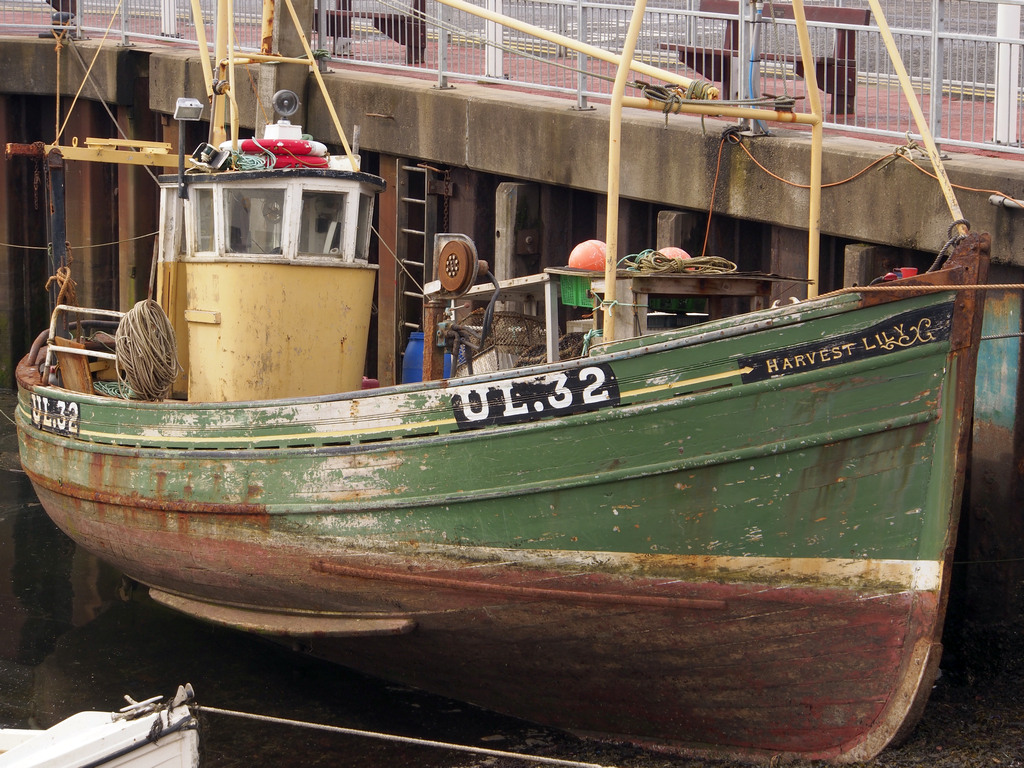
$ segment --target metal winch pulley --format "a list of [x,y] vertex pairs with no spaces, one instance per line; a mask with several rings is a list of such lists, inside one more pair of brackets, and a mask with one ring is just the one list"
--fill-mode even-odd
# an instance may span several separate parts
[[479,259],[475,245],[469,237],[457,234],[437,235],[435,243],[434,263],[436,264],[437,276],[441,289],[438,297],[445,299],[453,299],[461,297],[473,287],[479,277],[488,275],[489,269],[487,262]]

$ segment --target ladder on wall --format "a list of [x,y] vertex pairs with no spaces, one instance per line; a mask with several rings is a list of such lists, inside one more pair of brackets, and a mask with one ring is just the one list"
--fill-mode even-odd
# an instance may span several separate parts
[[[382,174],[389,185],[381,200],[381,236],[393,249],[395,257],[391,258],[382,247],[381,256],[378,347],[378,375],[382,385],[401,382],[402,355],[412,332],[422,330],[423,285],[433,279],[433,242],[439,224],[437,195],[430,192],[434,174],[432,169],[403,158],[393,158],[386,165],[382,161]],[[395,380],[391,382],[389,372],[395,370]]]

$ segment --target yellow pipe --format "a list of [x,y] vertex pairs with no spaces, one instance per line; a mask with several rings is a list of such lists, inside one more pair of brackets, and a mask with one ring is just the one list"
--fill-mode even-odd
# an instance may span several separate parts
[[[561,46],[566,47],[593,58],[618,66],[621,60],[619,56],[611,52],[582,42],[470,4],[461,0],[437,0],[450,7],[471,14]],[[631,61],[628,66],[630,70],[687,88],[695,81],[678,74],[636,61]]]
[[205,26],[201,8],[198,0],[191,0],[192,13],[196,31],[197,42],[200,54],[200,61],[204,77],[207,98],[212,100],[213,94],[212,86],[213,76],[208,45],[205,33]]
[[[932,134],[919,103],[883,12],[877,0],[869,0],[870,6],[899,80],[901,88],[907,101],[923,141],[953,220],[962,220],[963,216],[940,156]],[[958,227],[960,234],[967,235],[968,229],[961,223]],[[933,94],[933,98],[938,98],[941,94]]]
[[620,186],[621,116],[626,85],[646,5],[646,0],[636,0],[615,78],[612,96],[609,126],[609,150],[607,192],[605,277],[604,312],[604,338],[608,341],[616,340],[616,316],[619,312],[616,302],[616,283],[619,195]]
[[814,120],[811,124],[810,195],[809,203],[808,246],[807,269],[809,282],[807,290],[809,298],[814,298],[819,294],[821,193],[823,139],[822,106],[816,80],[816,71],[805,16],[803,0],[793,0],[793,8],[804,71],[805,88]]
[[273,29],[275,21],[275,15],[276,5],[275,0],[263,0],[261,28],[261,54],[271,54],[273,47]]
[[[735,117],[805,125],[822,125],[822,117],[806,113],[773,110],[764,108],[724,105],[719,102],[687,100],[673,105],[670,111],[676,113],[722,117]],[[646,98],[625,96],[622,104],[626,107],[664,112],[664,103]]]
[[[240,64],[257,63],[292,63],[296,64],[309,65],[309,60],[304,57],[288,57],[275,54],[268,54],[246,53],[235,57],[235,61],[236,65]],[[222,64],[227,65],[226,59]]]
[[[232,22],[228,17],[225,3],[217,3],[217,12],[215,52],[215,60],[219,62],[225,61],[227,57],[228,28]],[[224,99],[214,96],[213,103],[213,108],[211,116],[211,144],[218,147],[226,138],[224,130]],[[224,80],[225,66],[219,66],[216,78]],[[201,16],[196,24],[201,23]]]

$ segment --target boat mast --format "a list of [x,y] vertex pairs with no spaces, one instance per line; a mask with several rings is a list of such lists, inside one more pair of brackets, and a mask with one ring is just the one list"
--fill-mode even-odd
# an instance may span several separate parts
[[604,338],[610,341],[616,339],[616,319],[618,315],[623,321],[631,315],[618,305],[616,280],[619,200],[620,187],[621,121],[624,94],[646,6],[646,0],[636,0],[616,73],[612,96],[609,125],[609,155],[608,162],[605,270],[605,291],[602,303],[604,314]]
[[813,120],[811,124],[811,151],[809,173],[810,188],[808,218],[808,240],[807,275],[809,281],[807,289],[808,298],[815,298],[819,294],[820,260],[820,229],[823,139],[823,116],[821,100],[816,80],[816,70],[807,26],[803,0],[793,0],[793,8],[801,57],[804,67],[805,88]]

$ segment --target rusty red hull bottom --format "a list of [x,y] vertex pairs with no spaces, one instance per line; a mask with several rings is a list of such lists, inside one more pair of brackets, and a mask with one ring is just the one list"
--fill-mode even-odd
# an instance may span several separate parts
[[259,606],[260,613],[303,611],[407,622],[410,632],[385,637],[303,637],[300,642],[308,652],[374,674],[533,721],[587,735],[669,749],[755,757],[780,754],[805,758],[866,759],[877,752],[920,714],[940,656],[931,634],[939,620],[938,594],[928,591],[868,591],[809,583],[802,586],[639,577],[608,572],[531,568],[501,563],[459,569],[454,563],[334,547],[289,546],[249,519],[218,523],[219,536],[203,536],[201,516],[171,515],[64,496],[37,482],[39,496],[51,517],[81,543],[142,582],[208,605]]
[[[413,634],[367,640],[311,640],[309,651],[378,676],[396,680],[583,735],[638,743],[649,747],[761,756],[783,753],[808,758],[836,758],[866,743],[873,728],[891,734],[886,711],[901,675],[910,672],[916,680],[932,649],[925,639],[903,635],[907,614],[933,610],[934,600],[901,595],[859,608],[849,600],[809,590],[804,595],[782,593],[767,601],[741,594],[742,590],[703,585],[694,592],[725,597],[729,608],[716,613],[584,609],[562,605],[503,604],[426,618]],[[918,643],[919,658],[908,653]]]

